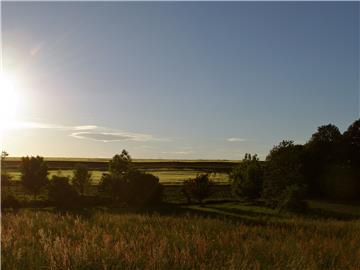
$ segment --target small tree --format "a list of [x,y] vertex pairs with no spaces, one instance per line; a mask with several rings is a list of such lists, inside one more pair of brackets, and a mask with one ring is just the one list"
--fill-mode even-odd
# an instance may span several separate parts
[[51,180],[49,187],[49,191],[48,196],[49,196],[49,200],[53,202],[56,207],[61,208],[71,208],[76,206],[78,197],[78,194],[75,189],[69,182],[70,179],[68,177],[58,176],[54,175]]
[[129,154],[126,150],[123,150],[121,154],[120,155],[118,154],[113,157],[109,164],[109,171],[111,175],[116,175],[120,176],[123,175],[128,172],[131,168],[131,164],[132,160]]
[[2,151],[1,156],[1,188],[3,196],[6,193],[3,191],[5,191],[4,187],[8,186],[10,182],[11,178],[11,176],[7,173],[6,169],[5,160],[9,154],[5,151]]
[[28,192],[34,196],[34,200],[36,197],[42,188],[46,186],[48,182],[47,173],[48,175],[48,170],[47,166],[42,157],[38,156],[34,157],[23,157],[21,161],[21,182],[24,187]]
[[91,181],[91,174],[88,170],[88,167],[84,165],[78,164],[75,168],[74,173],[73,180],[72,178],[72,183],[74,187],[79,193],[79,194],[83,196],[87,187],[90,185]]
[[202,203],[204,199],[208,198],[211,195],[212,191],[213,182],[209,179],[209,175],[207,174],[201,174],[196,177],[197,178],[185,180],[183,184],[183,188],[182,190],[184,195],[187,197],[188,201],[190,201],[192,197],[200,203]]
[[252,158],[250,154],[245,154],[245,157],[239,165],[239,166],[234,169],[230,175],[230,179],[232,180],[232,187],[234,194],[242,198],[255,199],[260,197],[262,191],[263,179],[263,169],[256,154]]

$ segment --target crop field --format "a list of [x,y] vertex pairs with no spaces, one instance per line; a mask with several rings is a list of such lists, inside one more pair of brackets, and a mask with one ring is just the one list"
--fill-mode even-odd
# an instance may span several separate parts
[[[317,219],[291,215],[282,215],[257,207],[228,204],[218,205],[190,206],[175,215],[143,213],[118,213],[106,210],[97,210],[84,214],[62,214],[47,210],[22,210],[18,212],[5,212],[2,216],[2,257],[1,264],[3,269],[163,269],[360,269],[360,220]],[[220,212],[233,213],[232,219],[221,217]]]
[[[133,161],[133,165],[141,170],[148,172],[158,177],[161,183],[166,184],[180,184],[185,180],[196,177],[198,174],[205,173],[210,173],[210,179],[219,184],[225,184],[229,183],[229,177],[228,173],[239,161],[196,160],[166,160],[140,159]],[[71,178],[73,175],[73,170],[76,164],[83,164],[89,167],[92,177],[92,184],[97,185],[101,178],[103,173],[107,172],[108,164],[109,159],[61,158],[45,158],[49,168],[49,178],[55,175],[67,176]],[[19,170],[20,162],[20,158],[8,158],[5,163],[8,173],[14,181],[20,180],[20,174]]]
[[[204,173],[203,171],[195,170],[180,170],[168,169],[150,170],[146,170],[146,171],[158,177],[160,182],[164,184],[181,184],[185,180],[196,177],[199,174]],[[210,173],[210,179],[217,183],[229,183],[229,178],[228,174],[223,172],[217,173]],[[49,170],[49,180],[53,175],[57,175],[66,176],[72,178],[73,174],[73,170]],[[102,176],[107,171],[92,170],[94,171],[90,171],[91,175],[92,175],[91,180],[94,185],[98,184]],[[19,181],[21,176],[20,172],[12,170],[8,172],[11,177],[11,179],[15,181]]]

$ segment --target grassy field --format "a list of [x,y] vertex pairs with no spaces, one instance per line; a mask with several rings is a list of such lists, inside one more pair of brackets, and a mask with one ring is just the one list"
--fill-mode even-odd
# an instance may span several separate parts
[[[164,169],[159,170],[146,170],[150,173],[158,177],[161,183],[168,184],[181,184],[185,180],[196,177],[199,174],[204,173],[203,171],[195,170],[184,170]],[[229,183],[229,177],[227,173],[218,172],[220,173],[210,173],[210,179],[218,183]],[[71,178],[73,175],[73,170],[49,170],[49,178],[55,175],[67,176]],[[106,171],[101,171],[95,170],[97,171],[90,171],[92,175],[92,184],[98,184],[102,176]],[[12,179],[12,180],[16,181],[20,180],[21,175],[19,171],[12,170],[8,172]]]
[[7,212],[2,214],[2,269],[360,269],[360,220],[343,221],[330,218],[312,218],[275,213],[270,210],[254,206],[228,203],[199,206],[193,205],[182,207],[182,211],[175,214],[117,213],[113,211],[95,210],[91,213],[75,214],[61,214],[50,211],[23,210],[19,212]]

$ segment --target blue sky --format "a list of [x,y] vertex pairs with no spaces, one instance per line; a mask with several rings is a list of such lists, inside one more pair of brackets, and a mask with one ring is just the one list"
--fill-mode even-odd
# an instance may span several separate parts
[[30,155],[92,157],[109,157],[126,147],[135,158],[228,159],[241,159],[246,152],[257,153],[263,158],[273,146],[283,139],[290,139],[300,143],[306,142],[319,125],[333,123],[343,131],[359,116],[359,2],[353,2],[157,2],[149,3],[101,2],[13,3],[2,3],[2,16],[3,68],[17,77],[21,87],[22,105],[17,115],[18,126],[5,132],[3,146],[11,155]]

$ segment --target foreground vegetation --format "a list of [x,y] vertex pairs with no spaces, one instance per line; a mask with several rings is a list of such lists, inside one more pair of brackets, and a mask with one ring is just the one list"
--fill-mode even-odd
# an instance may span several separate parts
[[360,269],[360,221],[342,221],[331,219],[310,219],[298,216],[285,216],[281,219],[275,217],[261,223],[255,218],[252,224],[238,220],[203,217],[198,215],[182,214],[175,216],[162,216],[158,214],[122,214],[99,211],[84,215],[66,214],[41,211],[23,210],[19,212],[3,212],[2,223],[2,269]]

